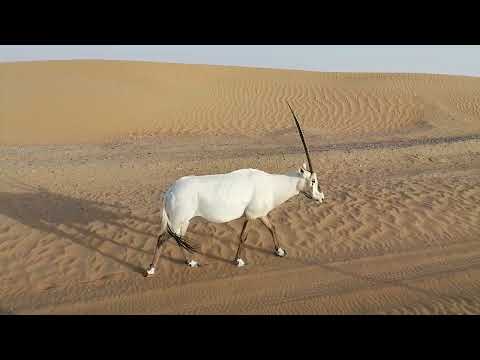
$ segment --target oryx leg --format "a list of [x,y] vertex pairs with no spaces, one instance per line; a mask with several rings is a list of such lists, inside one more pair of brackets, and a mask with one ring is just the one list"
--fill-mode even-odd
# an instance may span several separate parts
[[274,225],[272,224],[267,216],[265,216],[260,218],[261,222],[269,229],[272,236],[275,248],[275,254],[278,256],[282,257],[286,256],[286,251],[280,247]]
[[240,242],[234,261],[236,265],[240,267],[245,265],[244,261],[241,257],[243,250],[244,242],[246,241],[248,230],[249,225],[251,220],[247,219],[246,219],[240,235]]
[[197,267],[201,265],[197,262],[198,261],[188,259],[187,250],[182,247],[181,246],[182,253],[183,251],[183,257],[184,255],[186,265],[188,265],[190,267]]
[[168,239],[169,235],[165,232],[163,233],[162,233],[158,236],[157,243],[155,247],[152,263],[151,263],[144,276],[150,276],[154,274],[155,272],[155,268],[158,261],[160,255],[160,251],[159,250],[162,244],[166,242]]
[[189,220],[180,225],[180,229],[179,229],[178,233],[174,234],[178,237],[176,239],[176,237],[172,235],[174,237],[182,251],[185,261],[186,264],[190,267],[197,267],[200,265],[197,261],[188,259],[187,251],[185,247],[181,246],[180,242],[188,243],[185,238],[189,224]]

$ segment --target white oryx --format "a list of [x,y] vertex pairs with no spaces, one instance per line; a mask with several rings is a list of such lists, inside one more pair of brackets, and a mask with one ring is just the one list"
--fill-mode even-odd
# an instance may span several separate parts
[[[282,257],[286,255],[286,251],[280,247],[275,228],[268,218],[268,214],[275,208],[297,194],[302,193],[309,198],[322,203],[325,195],[320,191],[316,174],[313,170],[308,150],[298,121],[291,107],[287,102],[296,124],[303,144],[309,165],[308,170],[305,163],[297,170],[285,175],[271,174],[256,169],[243,169],[224,174],[197,176],[188,176],[178,179],[167,191],[164,196],[164,204],[162,214],[161,230],[154,253],[153,260],[146,272],[145,277],[155,274],[155,267],[159,257],[159,247],[171,236],[175,239],[180,248],[192,253],[196,251],[184,238],[191,219],[195,217],[201,217],[211,222],[218,223],[225,223],[242,217],[246,218],[240,237],[240,243],[234,261],[237,266],[244,266],[245,263],[241,256],[249,225],[252,220],[259,218],[270,231],[273,238],[275,249],[275,254]],[[188,260],[185,253],[186,264],[191,267],[196,267],[200,265],[194,260]]]

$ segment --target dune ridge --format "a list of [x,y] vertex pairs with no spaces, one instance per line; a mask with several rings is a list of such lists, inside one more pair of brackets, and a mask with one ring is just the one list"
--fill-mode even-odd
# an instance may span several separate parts
[[108,138],[114,140],[130,135],[193,135],[233,136],[267,134],[292,128],[290,116],[285,109],[285,100],[291,101],[302,120],[304,127],[327,138],[353,137],[373,135],[384,136],[407,133],[429,135],[439,131],[455,135],[478,132],[478,78],[448,76],[396,74],[329,74],[315,72],[241,68],[214,66],[112,61],[49,61],[25,63],[0,64],[0,77],[2,84],[0,95],[2,129],[0,143],[5,145],[20,144],[64,144],[80,142],[101,142]]

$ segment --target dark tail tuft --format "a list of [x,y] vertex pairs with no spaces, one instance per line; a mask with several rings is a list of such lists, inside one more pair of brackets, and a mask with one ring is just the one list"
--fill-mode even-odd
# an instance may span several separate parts
[[198,251],[197,247],[194,246],[189,243],[188,240],[184,239],[183,239],[176,234],[168,227],[168,233],[174,238],[178,245],[180,247],[185,249],[189,252],[193,254],[193,253],[197,253]]
[[189,243],[188,242],[187,240],[184,240],[180,238],[175,238],[176,241],[178,245],[193,254],[198,252],[197,248]]

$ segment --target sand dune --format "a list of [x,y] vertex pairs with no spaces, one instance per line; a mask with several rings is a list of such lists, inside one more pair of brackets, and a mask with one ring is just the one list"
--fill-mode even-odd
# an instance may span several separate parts
[[[264,314],[437,314],[480,314],[480,142],[480,78],[401,74],[326,74],[310,72],[210,66],[93,61],[0,64],[0,157],[2,164],[0,179],[0,314],[49,313]],[[277,227],[281,243],[288,251],[287,258],[275,258],[270,232],[259,222],[251,228],[246,247],[247,268],[237,268],[231,265],[243,221],[217,225],[195,218],[187,235],[200,249],[200,269],[185,268],[180,250],[171,242],[164,248],[156,277],[146,279],[140,274],[151,259],[159,226],[162,193],[176,178],[186,175],[225,172],[246,167],[284,173],[302,164],[306,159],[284,100],[290,101],[301,119],[328,203],[318,206],[300,195],[272,212],[271,217]]]
[[443,134],[461,134],[478,131],[479,79],[475,78],[426,75],[422,76],[361,74],[325,74],[312,72],[146,63],[83,61],[4,64],[0,66],[1,91],[0,96],[2,127],[0,144],[65,144],[81,142],[100,142],[129,134],[182,135],[262,135],[289,129],[292,125],[289,113],[285,111],[285,100],[290,100],[301,118],[305,128],[328,139],[372,135],[384,136],[408,133],[429,135],[441,130]]

